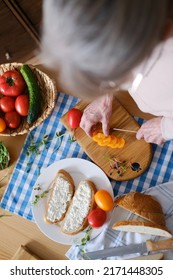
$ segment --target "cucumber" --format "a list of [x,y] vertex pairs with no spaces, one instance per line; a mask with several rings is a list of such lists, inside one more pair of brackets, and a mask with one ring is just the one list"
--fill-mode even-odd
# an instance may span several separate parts
[[41,108],[42,98],[36,75],[35,74],[28,65],[25,64],[21,66],[20,72],[22,75],[26,83],[28,89],[29,95],[29,109],[27,119],[27,123],[30,124],[37,120],[37,119],[41,113]]

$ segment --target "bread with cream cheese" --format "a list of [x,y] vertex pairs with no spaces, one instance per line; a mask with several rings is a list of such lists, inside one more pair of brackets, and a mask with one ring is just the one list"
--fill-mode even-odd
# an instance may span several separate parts
[[88,215],[93,209],[95,205],[94,197],[95,191],[96,193],[96,188],[93,182],[89,180],[84,180],[79,183],[79,184],[76,190],[69,207],[61,226],[61,230],[66,234],[73,235],[85,229],[88,225],[88,221],[87,219]]
[[63,218],[64,218],[73,196],[75,189],[74,183],[72,178],[70,174],[66,171],[62,169],[57,172],[57,173],[55,178],[53,182],[50,197],[47,206],[45,218],[45,221],[49,223],[54,224],[63,220]]

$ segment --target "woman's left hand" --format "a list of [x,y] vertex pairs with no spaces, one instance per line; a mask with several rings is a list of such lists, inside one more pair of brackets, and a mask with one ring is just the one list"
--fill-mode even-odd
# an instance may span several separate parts
[[111,94],[105,94],[107,95],[102,96],[89,104],[85,109],[83,113],[83,115],[81,119],[80,126],[86,133],[87,135],[91,137],[92,135],[92,130],[97,123],[102,123],[102,128],[103,132],[106,136],[109,135],[109,122],[112,111],[113,95]]
[[136,137],[138,140],[143,139],[147,142],[150,143],[154,143],[160,145],[164,143],[165,141],[165,140],[162,135],[161,128],[161,123],[162,117],[158,117],[150,120],[143,124],[139,130],[138,131],[136,135]]

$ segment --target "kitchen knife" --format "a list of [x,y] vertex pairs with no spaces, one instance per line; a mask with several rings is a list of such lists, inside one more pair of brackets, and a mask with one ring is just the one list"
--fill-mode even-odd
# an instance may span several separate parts
[[142,255],[146,253],[154,252],[155,251],[159,251],[161,252],[169,250],[173,250],[173,238],[169,239],[167,239],[156,242],[151,240],[148,240],[145,242],[137,244],[133,244],[125,246],[114,247],[112,248],[108,248],[101,250],[90,252],[82,252],[80,253],[83,259],[88,260],[100,259],[113,256],[120,256],[128,255],[136,253],[140,253],[140,255]]
[[122,129],[118,128],[112,128],[112,130],[120,131],[124,132],[137,133],[137,131],[133,130]]

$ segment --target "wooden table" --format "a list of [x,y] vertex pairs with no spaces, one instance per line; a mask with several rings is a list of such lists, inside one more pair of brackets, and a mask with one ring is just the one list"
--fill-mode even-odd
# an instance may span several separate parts
[[[11,259],[17,250],[21,245],[26,245],[34,253],[43,259],[59,259],[63,260],[66,259],[65,254],[69,247],[69,246],[60,244],[50,240],[43,234],[41,232],[36,225],[36,224],[16,215],[0,209],[0,215],[2,214],[11,215],[0,218],[0,259]],[[1,199],[9,180],[17,160],[26,137],[26,135],[21,136],[9,137],[0,137],[0,141],[3,141],[6,145],[10,153],[11,157],[11,164],[9,168],[0,172],[0,190],[0,199]],[[135,115],[141,117],[145,119],[149,119],[152,117],[151,115],[142,113],[138,108],[130,96],[127,92],[118,92],[116,96],[120,102],[127,110],[130,114]],[[63,89],[60,90],[63,91]],[[3,180],[2,179],[5,176]]]

